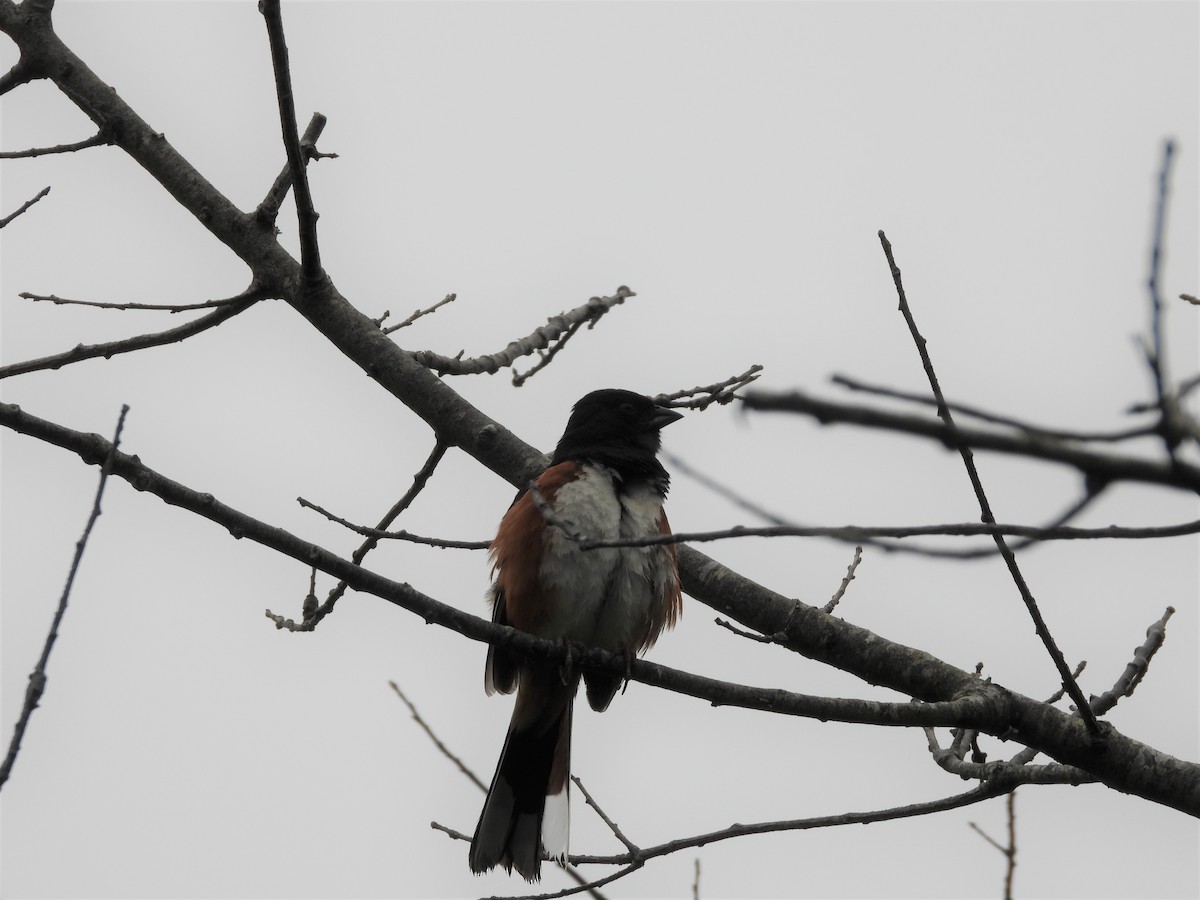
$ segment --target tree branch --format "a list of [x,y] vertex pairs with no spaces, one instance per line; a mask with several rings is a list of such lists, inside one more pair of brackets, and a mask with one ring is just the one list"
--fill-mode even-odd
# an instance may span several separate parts
[[51,187],[47,186],[31,199],[27,201],[14,212],[0,220],[0,229],[5,227],[50,193]]
[[[435,444],[422,468],[417,472],[409,489],[384,515],[375,531],[386,528],[405,510],[409,507],[423,489],[447,450],[447,446],[439,440]],[[292,631],[312,631],[326,615],[330,613],[349,585],[344,581],[340,581],[329,593],[325,602],[318,607],[313,600],[313,609],[305,609],[300,623],[273,613],[268,609],[265,614],[279,627]],[[351,559],[354,564],[359,565],[367,554],[377,546],[380,534],[373,534],[355,550]],[[301,505],[308,505],[299,497]]]
[[[293,171],[289,161],[283,167],[263,200],[254,211],[253,216],[262,226],[273,228],[282,204],[293,184]],[[338,154],[322,154],[317,152],[315,146],[327,122],[327,118],[320,113],[314,113],[300,140],[300,145],[306,160],[324,157],[336,157]]]
[[68,600],[89,538],[95,524],[101,514],[101,503],[113,459],[117,452],[126,415],[129,409],[128,405],[122,406],[109,451],[103,463],[93,505],[81,537],[77,543],[65,585],[39,660],[30,676],[25,698],[6,756],[0,764],[0,789],[8,779],[17,756],[33,710],[38,706],[47,682],[46,667],[68,604]]
[[[1089,729],[1094,733],[1098,732],[1099,725],[1049,629],[1012,551],[1002,535],[993,531],[992,536],[1003,560],[1035,626],[1036,631],[1052,660],[1068,693],[1074,701]],[[890,242],[881,229],[879,236],[899,299],[899,309],[905,320],[921,360],[937,405],[938,415],[948,428],[954,429],[953,417],[947,406],[927,348],[927,342],[919,332],[904,291],[900,270],[894,259]],[[958,448],[980,508],[981,518],[986,525],[994,526],[996,522],[975,463],[970,447],[960,444]]]
[[259,9],[265,20],[274,70],[282,136],[287,155],[296,203],[301,254],[301,267],[306,283],[314,283],[323,276],[316,226],[318,215],[315,210],[308,182],[306,160],[301,148],[289,67],[289,57],[284,34],[279,0],[260,0]]
[[52,370],[88,359],[100,357],[107,359],[113,356],[181,341],[214,327],[243,312],[268,295],[253,285],[243,293],[230,299],[212,312],[180,326],[162,331],[95,345],[78,344],[70,350],[59,354],[0,367],[0,379],[42,370]]
[[[679,548],[684,591],[763,634],[782,633],[781,645],[875,683],[892,688],[926,703],[889,703],[806,696],[776,689],[735,685],[644,661],[594,650],[571,652],[572,663],[702,699],[719,706],[732,705],[774,713],[865,724],[908,726],[969,727],[1029,745],[1066,764],[1078,766],[1113,788],[1200,816],[1200,766],[1156,751],[1105,725],[1104,741],[1091,737],[1077,717],[991,684],[920,651],[897,644],[798,601],[783,598],[722,567],[688,547]],[[101,463],[112,453],[111,473],[167,502],[221,525],[237,539],[246,538],[347,582],[354,590],[375,595],[472,640],[491,643],[526,657],[561,664],[568,654],[560,642],[542,640],[469,614],[433,599],[407,584],[394,582],[276,527],[271,526],[154,472],[136,457],[117,452],[101,436],[83,434],[25,413],[14,405],[0,404],[0,425],[71,451],[90,464]]]
[[820,399],[797,391],[774,393],[753,391],[741,396],[742,401],[748,408],[762,411],[798,413],[812,417],[822,424],[840,423],[919,436],[938,441],[950,449],[968,447],[1060,463],[1078,469],[1094,488],[1116,481],[1133,481],[1181,488],[1194,492],[1200,491],[1200,467],[1181,460],[1173,464],[1081,448],[1070,442],[1051,439],[1030,433],[1011,433],[956,424],[950,425],[929,417],[897,413],[881,409]]
[[558,351],[580,327],[586,324],[591,329],[609,310],[637,294],[621,285],[611,297],[593,297],[585,304],[547,320],[547,324],[536,329],[529,335],[509,343],[503,351],[473,358],[449,357],[429,351],[416,351],[410,355],[416,362],[433,370],[439,375],[493,374],[502,368],[512,366],[517,359],[553,345],[548,353],[539,354],[539,363],[523,374],[513,373],[513,384],[518,386],[549,363]]
[[34,158],[45,155],[69,153],[97,146],[107,146],[113,143],[112,139],[101,130],[89,138],[76,142],[45,147],[30,148],[22,151],[14,151],[0,152],[0,159]]

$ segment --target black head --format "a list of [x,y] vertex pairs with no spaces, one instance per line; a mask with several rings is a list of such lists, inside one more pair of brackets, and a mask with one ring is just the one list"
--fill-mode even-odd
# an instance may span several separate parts
[[661,445],[660,429],[682,417],[677,411],[658,405],[646,396],[620,389],[605,389],[590,393],[575,404],[565,431],[554,453],[552,465],[568,460],[589,460],[608,466],[627,477],[642,476],[665,480],[665,472],[654,457]]

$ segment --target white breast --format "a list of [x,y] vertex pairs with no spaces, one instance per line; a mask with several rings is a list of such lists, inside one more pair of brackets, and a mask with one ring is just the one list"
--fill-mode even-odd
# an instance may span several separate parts
[[[583,549],[558,529],[553,529],[540,572],[543,584],[556,594],[552,607],[557,611],[543,637],[562,637],[611,651],[630,650],[665,590],[669,574],[661,547],[636,547]],[[650,486],[620,487],[611,469],[585,464],[581,477],[559,488],[554,503],[555,515],[589,538],[603,540],[656,534],[662,499]]]

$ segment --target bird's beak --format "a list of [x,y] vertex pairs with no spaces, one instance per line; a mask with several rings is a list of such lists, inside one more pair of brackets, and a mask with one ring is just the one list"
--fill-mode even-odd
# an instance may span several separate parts
[[660,429],[683,417],[683,414],[671,408],[661,406],[657,406],[653,415],[650,420],[649,424],[656,429]]

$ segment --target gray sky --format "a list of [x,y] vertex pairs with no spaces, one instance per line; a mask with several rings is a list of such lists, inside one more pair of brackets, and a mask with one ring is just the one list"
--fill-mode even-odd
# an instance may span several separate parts
[[[299,116],[329,115],[321,148],[341,154],[311,169],[325,268],[358,309],[399,319],[454,290],[458,301],[395,336],[404,348],[491,353],[561,311],[626,283],[638,293],[518,391],[505,374],[454,380],[453,387],[538,447],[551,448],[575,399],[598,386],[667,393],[764,365],[763,387],[829,392],[833,372],[915,391],[925,386],[875,233],[885,228],[949,397],[1058,427],[1117,428],[1151,387],[1132,338],[1147,327],[1145,281],[1154,187],[1165,137],[1178,139],[1165,274],[1171,369],[1181,378],[1197,371],[1197,311],[1172,298],[1197,289],[1198,11],[1196,3],[327,3],[284,4]],[[434,750],[387,685],[397,680],[448,744],[486,780],[496,761],[511,706],[482,692],[483,649],[369,597],[351,595],[314,635],[277,633],[262,609],[298,616],[309,573],[114,481],[72,598],[44,697],[0,806],[0,889],[6,897],[452,897],[524,891],[523,881],[469,875],[465,847],[428,828],[431,819],[470,833],[483,797]],[[299,494],[356,521],[375,521],[404,491],[433,443],[426,429],[284,305],[270,302],[181,345],[4,380],[0,397],[72,428],[110,435],[121,403],[132,405],[122,446],[165,475],[348,556],[358,540],[295,504]],[[720,708],[634,684],[603,716],[579,710],[572,768],[633,840],[646,845],[743,822],[868,810],[938,798],[968,787],[932,765],[922,734],[785,719]],[[179,316],[28,304],[20,290],[93,300],[183,303],[233,295],[247,284],[243,267],[117,149],[2,164],[4,215],[49,183],[53,193],[2,234],[0,349],[5,363],[180,324]],[[64,40],[237,205],[256,206],[283,162],[265,32],[254,3],[75,3],[55,9]],[[913,440],[721,409],[691,415],[665,433],[666,450],[769,508],[805,524],[911,524],[978,519],[959,457]],[[1088,659],[1083,690],[1106,691],[1167,604],[1178,609],[1146,682],[1110,716],[1121,730],[1179,757],[1197,760],[1197,542],[1047,546],[1023,555],[1023,569],[1068,660]],[[986,897],[1000,894],[1004,861],[966,823],[1004,837],[1003,801],[922,820],[740,839],[658,861],[607,892],[612,897],[688,896],[698,855],[702,897]],[[1019,791],[1017,891],[1031,897],[1188,897],[1200,892],[1195,821],[1097,786]],[[869,550],[838,613],[849,621],[1040,698],[1056,688],[1055,674],[999,561],[947,565]],[[6,742],[94,492],[96,472],[66,454],[2,432],[2,732]],[[897,699],[895,695],[715,627],[711,610],[686,600],[684,623],[651,652],[656,661],[722,678],[819,694]],[[513,490],[454,451],[400,525],[420,534],[487,539]],[[820,604],[838,587],[853,549],[830,542],[739,540],[702,549],[774,590]],[[399,545],[374,552],[369,567],[483,615],[487,565],[480,554]],[[1073,473],[980,454],[981,473],[1001,521],[1044,522],[1079,496]],[[64,143],[92,134],[86,118],[42,83],[2,98],[2,149]],[[1116,488],[1080,524],[1172,523],[1196,517],[1196,501],[1153,489]],[[759,523],[677,472],[668,509],[679,531]],[[621,848],[576,796],[571,849],[605,854]],[[279,221],[293,246],[290,202]],[[1016,751],[989,738],[992,759]],[[567,884],[548,866],[545,890]]]

